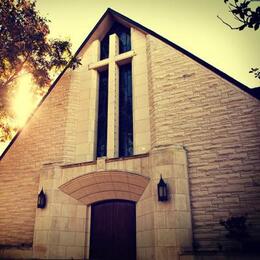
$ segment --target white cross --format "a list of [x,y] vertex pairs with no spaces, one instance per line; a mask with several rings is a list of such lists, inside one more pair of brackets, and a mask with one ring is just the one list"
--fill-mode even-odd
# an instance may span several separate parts
[[118,143],[119,135],[118,131],[119,121],[119,71],[118,66],[125,64],[130,63],[133,56],[135,56],[135,52],[131,50],[125,53],[119,54],[119,42],[118,38],[116,34],[112,34],[109,38],[109,57],[105,59],[89,65],[89,69],[93,69],[99,71],[105,71],[108,67],[108,112],[107,145],[107,158],[113,158],[118,157]]

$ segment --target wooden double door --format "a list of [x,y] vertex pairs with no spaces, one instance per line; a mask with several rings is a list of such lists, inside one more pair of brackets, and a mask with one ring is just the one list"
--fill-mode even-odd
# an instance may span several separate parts
[[90,260],[136,260],[136,207],[135,202],[119,200],[112,200],[110,201],[106,201],[94,204],[91,207],[91,226],[90,249]]

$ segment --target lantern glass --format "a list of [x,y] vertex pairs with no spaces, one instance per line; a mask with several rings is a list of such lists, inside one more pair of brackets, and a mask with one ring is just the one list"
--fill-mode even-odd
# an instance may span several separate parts
[[43,188],[40,193],[38,195],[38,200],[37,207],[40,208],[45,208],[46,204],[46,196],[44,192],[43,193]]
[[167,201],[168,197],[167,199],[167,185],[162,178],[162,175],[160,179],[160,180],[157,186],[158,192],[158,201]]

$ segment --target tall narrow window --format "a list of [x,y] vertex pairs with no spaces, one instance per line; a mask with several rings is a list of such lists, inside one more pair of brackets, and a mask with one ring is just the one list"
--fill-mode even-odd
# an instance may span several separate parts
[[132,101],[132,72],[131,63],[121,66],[119,69],[119,157],[129,156],[133,154],[133,124]]
[[109,54],[109,35],[106,35],[104,39],[101,41],[100,46],[100,58],[101,60],[104,59],[108,58]]
[[120,54],[131,50],[131,45],[130,30],[129,28],[121,27],[120,30],[119,29],[117,33],[119,40],[119,52]]
[[128,28],[116,22],[114,22],[111,28],[101,42],[100,49],[100,60],[105,59],[109,57],[109,35],[114,34],[114,33],[118,36],[119,42],[119,52],[120,54],[131,50],[131,45],[130,28]]
[[98,118],[97,137],[97,157],[99,157],[106,156],[107,144],[107,123],[108,103],[108,70],[104,71],[99,73],[99,92],[98,113]]

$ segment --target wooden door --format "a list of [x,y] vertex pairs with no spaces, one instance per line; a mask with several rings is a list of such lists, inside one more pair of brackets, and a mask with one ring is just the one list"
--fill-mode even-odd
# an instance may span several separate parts
[[119,200],[111,200],[91,205],[91,227],[90,250],[90,260],[136,260],[136,221],[135,204],[134,202]]

